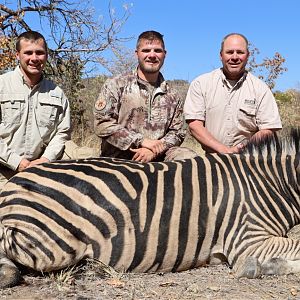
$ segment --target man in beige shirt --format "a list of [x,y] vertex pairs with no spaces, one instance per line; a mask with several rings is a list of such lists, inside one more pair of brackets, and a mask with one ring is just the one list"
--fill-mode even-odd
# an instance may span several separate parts
[[42,73],[47,61],[47,45],[43,36],[39,32],[30,31],[21,34],[18,38],[16,44],[16,55],[20,65],[13,71],[7,73],[0,76],[0,151],[0,190],[8,179],[16,173],[34,165],[55,160],[61,157],[65,146],[66,141],[70,139],[70,109],[68,100],[61,89],[52,82],[44,78]]
[[259,138],[271,134],[282,127],[277,105],[274,97],[271,91],[265,83],[247,71],[245,69],[249,55],[248,42],[244,35],[233,33],[226,36],[222,41],[220,55],[223,66],[224,67],[198,77],[190,84],[184,107],[185,118],[189,126],[191,133],[201,144],[204,149],[209,152],[228,153],[236,153],[250,140],[254,138]]

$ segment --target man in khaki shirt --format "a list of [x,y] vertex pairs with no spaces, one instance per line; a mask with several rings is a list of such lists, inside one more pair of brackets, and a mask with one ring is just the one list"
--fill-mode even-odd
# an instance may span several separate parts
[[16,173],[34,165],[55,160],[61,157],[65,146],[66,141],[70,139],[70,109],[68,100],[61,89],[52,82],[43,77],[42,72],[46,64],[47,58],[47,45],[43,36],[39,32],[30,31],[21,34],[18,38],[16,44],[16,54],[19,61],[19,66],[13,71],[7,73],[0,76],[0,101],[1,105],[0,110],[1,114],[0,119],[0,189],[7,180]]
[[274,97],[271,91],[265,83],[250,73],[245,70],[249,55],[248,42],[246,38],[240,34],[233,33],[226,36],[222,41],[220,55],[223,66],[224,67],[198,77],[192,82],[189,88],[184,107],[185,118],[192,134],[201,144],[204,149],[209,152],[228,153],[237,153],[249,140],[271,134],[282,127],[277,105]]

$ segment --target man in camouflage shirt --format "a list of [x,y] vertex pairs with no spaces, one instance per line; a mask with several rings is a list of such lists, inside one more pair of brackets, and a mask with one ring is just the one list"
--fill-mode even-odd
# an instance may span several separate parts
[[160,72],[166,53],[163,37],[160,33],[153,31],[146,31],[139,36],[135,52],[138,60],[137,70],[130,74],[118,76],[106,81],[95,104],[94,113],[94,119],[95,133],[102,138],[101,151],[102,156],[123,158],[143,162],[168,160],[193,157],[198,154],[188,148],[178,147],[183,141],[185,136],[183,113],[183,102],[176,92],[172,90]]

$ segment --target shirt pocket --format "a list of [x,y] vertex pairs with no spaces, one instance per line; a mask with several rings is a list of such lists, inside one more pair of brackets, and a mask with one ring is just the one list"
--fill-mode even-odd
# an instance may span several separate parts
[[1,123],[5,124],[6,125],[12,124],[17,125],[21,123],[21,120],[24,109],[25,103],[25,98],[24,94],[18,94],[14,93],[16,94],[0,94],[1,116]]
[[61,114],[63,109],[62,104],[62,100],[60,96],[58,95],[51,95],[50,93],[50,95],[39,98],[38,110],[37,113],[38,125],[42,127],[46,127],[51,128],[55,126],[57,124],[59,119],[59,115]]
[[255,131],[257,130],[256,117],[256,107],[253,105],[244,105],[240,107],[238,111],[238,122],[240,129],[244,130],[248,132],[251,131]]

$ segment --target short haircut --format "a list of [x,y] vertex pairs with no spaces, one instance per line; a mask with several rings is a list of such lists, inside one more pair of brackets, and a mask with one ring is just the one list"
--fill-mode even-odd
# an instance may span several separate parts
[[47,43],[43,35],[38,32],[34,31],[26,31],[28,32],[24,32],[18,36],[16,43],[16,50],[19,52],[21,50],[21,46],[20,44],[21,40],[25,40],[36,41],[42,39],[44,43],[47,52]]
[[242,37],[246,43],[246,47],[248,52],[249,52],[249,48],[248,50],[249,44],[248,40],[243,34],[237,33],[229,33],[231,34],[227,34],[223,39],[221,43],[221,47],[220,52],[222,52],[224,47],[224,43],[225,41],[228,37],[236,35]]
[[136,48],[137,49],[139,48],[141,40],[143,39],[146,40],[151,40],[151,41],[155,40],[159,40],[162,44],[164,49],[165,49],[165,43],[164,45],[163,35],[160,33],[156,31],[150,30],[152,31],[146,31],[140,34],[137,41]]

